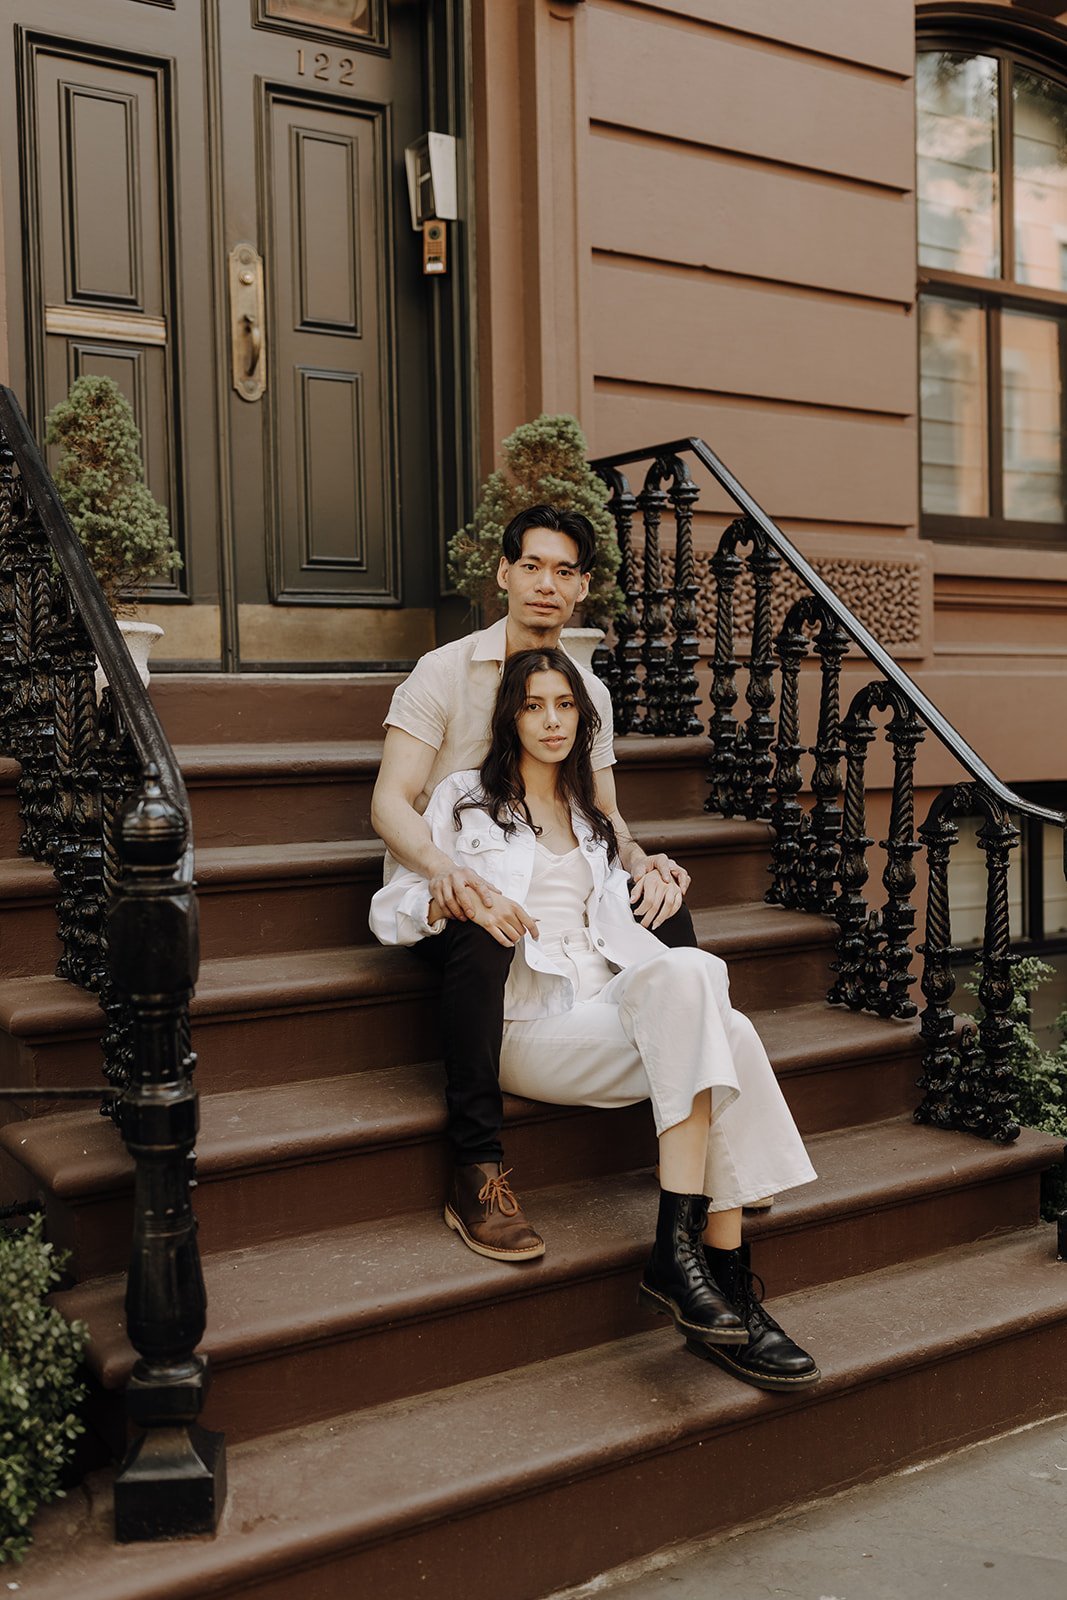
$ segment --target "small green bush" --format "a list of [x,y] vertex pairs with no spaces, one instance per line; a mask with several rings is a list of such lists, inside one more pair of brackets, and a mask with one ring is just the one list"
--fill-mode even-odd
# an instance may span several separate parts
[[583,613],[587,623],[604,626],[619,614],[624,600],[615,580],[620,557],[613,521],[606,509],[607,487],[588,466],[586,441],[578,421],[572,416],[543,414],[533,421],[520,426],[503,443],[505,467],[492,473],[483,486],[473,520],[453,537],[449,545],[449,572],[456,590],[480,606],[488,622],[503,612],[506,598],[495,583],[504,529],[516,513],[538,504],[551,504],[555,509],[581,512],[590,520],[596,536],[597,559]]
[[83,544],[93,570],[113,611],[120,615],[133,609],[132,600],[154,579],[168,577],[183,565],[170,535],[167,510],[155,500],[144,481],[140,435],[129,404],[113,379],[86,375],[73,382],[67,398],[52,409],[46,421],[46,444],[63,446],[65,453],[55,473],[56,485],[75,532]]
[[[1067,1006],[1061,1011],[1055,1024],[1061,1041],[1053,1050],[1042,1049],[1032,1030],[1030,996],[1055,975],[1054,969],[1038,957],[1028,956],[1020,959],[1012,969],[1013,996],[1008,1015],[1012,1030],[1008,1058],[1015,1075],[1018,1094],[1017,1117],[1023,1125],[1067,1140]],[[1061,1171],[1045,1187],[1045,1215],[1051,1219],[1067,1202],[1067,1186]],[[964,987],[967,992],[977,995],[981,972],[976,970]]]
[[0,1230],[0,1562],[21,1560],[30,1542],[29,1524],[39,1506],[61,1495],[61,1475],[84,1428],[76,1410],[86,1392],[78,1380],[78,1370],[87,1335],[83,1323],[68,1323],[44,1298],[58,1280],[62,1262],[42,1237],[43,1220],[39,1215],[24,1230]]

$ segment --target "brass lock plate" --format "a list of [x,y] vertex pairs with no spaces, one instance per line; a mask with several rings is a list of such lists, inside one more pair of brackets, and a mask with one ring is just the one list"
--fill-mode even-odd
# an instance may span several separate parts
[[265,392],[267,380],[267,358],[264,322],[264,279],[262,258],[250,243],[239,243],[230,252],[228,258],[230,309],[231,374],[233,388],[246,402],[258,401]]

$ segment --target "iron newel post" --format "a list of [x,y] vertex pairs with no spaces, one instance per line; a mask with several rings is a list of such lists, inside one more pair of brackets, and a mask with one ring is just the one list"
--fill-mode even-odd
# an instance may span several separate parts
[[126,1003],[133,1049],[130,1082],[120,1102],[120,1128],[135,1165],[134,1223],[126,1302],[128,1337],[140,1356],[127,1385],[126,1404],[130,1421],[144,1430],[131,1446],[115,1484],[116,1537],[122,1541],[164,1538],[214,1531],[226,1493],[224,1438],[197,1423],[209,1383],[206,1360],[195,1353],[205,1329],[206,1301],[191,1194],[198,1109],[188,1031],[188,1007],[198,970],[197,908],[192,882],[179,876],[187,837],[183,815],[163,796],[155,767],[149,767],[141,791],[120,814],[115,831],[121,878],[107,917],[110,970],[118,998]]

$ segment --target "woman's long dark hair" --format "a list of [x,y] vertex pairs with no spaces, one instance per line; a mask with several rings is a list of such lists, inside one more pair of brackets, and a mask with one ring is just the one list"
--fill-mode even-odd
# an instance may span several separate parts
[[557,671],[567,680],[579,714],[576,738],[571,750],[557,768],[557,795],[585,820],[594,836],[606,845],[610,860],[618,855],[616,832],[610,820],[597,805],[590,750],[602,724],[577,664],[563,650],[523,650],[506,659],[492,717],[489,750],[479,770],[480,794],[463,798],[453,809],[457,828],[461,811],[474,807],[485,810],[508,838],[515,832],[521,818],[538,835],[527,805],[520,766],[522,751],[516,724],[527,698],[529,677],[539,671]]

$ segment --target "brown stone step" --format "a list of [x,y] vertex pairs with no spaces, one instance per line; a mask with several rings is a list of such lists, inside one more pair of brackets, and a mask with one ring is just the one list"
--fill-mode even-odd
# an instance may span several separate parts
[[[447,1180],[442,1070],[428,1063],[203,1096],[196,1207],[211,1247],[218,1249],[434,1206]],[[115,1130],[88,1107],[39,1118],[0,1130],[0,1185],[12,1196],[39,1195],[49,1207],[51,1234],[73,1253],[79,1277],[116,1269],[124,1262],[129,1226],[130,1164]],[[823,1007],[752,1014],[804,1133],[910,1112],[916,1099],[914,1031]],[[557,1107],[506,1097],[507,1149],[523,1189],[647,1165],[656,1159],[652,1121],[646,1104],[611,1112]],[[306,1183],[306,1164],[313,1163],[320,1182]],[[811,1115],[812,1108],[829,1107],[823,1117]]]
[[[523,1193],[527,1211],[547,1240],[544,1260],[519,1268],[478,1258],[443,1227],[440,1208],[204,1256],[204,1268],[211,1318],[203,1348],[211,1358],[214,1381],[206,1422],[236,1439],[345,1411],[466,1381],[635,1333],[656,1323],[636,1306],[636,1284],[654,1232],[657,1190],[652,1173],[624,1173]],[[1055,1139],[1031,1133],[1007,1149],[897,1121],[815,1138],[810,1146],[819,1181],[782,1197],[775,1212],[752,1225],[754,1263],[775,1299],[792,1291],[875,1270],[1035,1223],[1039,1211],[1036,1174],[1063,1154]],[[125,1337],[123,1276],[84,1283],[58,1298],[63,1314],[86,1321],[91,1335],[89,1366],[105,1389],[121,1388],[136,1358]],[[268,1389],[275,1399],[265,1415],[262,1399]]]
[[[114,1549],[108,1473],[93,1479],[85,1499],[45,1509],[34,1522],[38,1546],[24,1570],[38,1600],[189,1600],[236,1594],[266,1600],[313,1592],[318,1600],[369,1593],[379,1600],[408,1600],[415,1593],[451,1600],[499,1589],[505,1569],[509,1600],[532,1600],[676,1540],[721,1532],[803,1501],[1063,1410],[1067,1403],[1067,1269],[1053,1260],[1052,1229],[1035,1229],[789,1296],[774,1306],[783,1323],[820,1361],[822,1380],[793,1399],[761,1393],[687,1354],[671,1329],[639,1334],[412,1399],[404,1399],[236,1445],[230,1452],[228,1507],[215,1539]],[[259,1401],[268,1416],[276,1396],[267,1391]]]
[[343,674],[154,674],[150,688],[151,697],[171,744],[334,741],[338,739],[379,739],[394,688],[406,674],[395,672]]
[[[190,794],[196,847],[281,844],[286,842],[370,837],[370,798],[381,755],[380,737],[340,739],[287,739],[178,743],[175,750]],[[645,739],[635,735],[615,742],[618,761],[614,770],[621,810],[629,823],[662,817],[667,794],[675,817],[701,815],[706,786],[702,773],[707,751],[704,739]],[[0,856],[17,855],[19,832],[15,795],[18,767],[14,761],[0,759]]]
[[196,847],[268,845],[300,841],[365,838],[370,836],[370,799],[380,760],[381,744],[377,739],[306,743],[288,742],[180,746],[175,750],[189,790]]
[[50,869],[29,858],[17,856],[0,860],[0,973],[6,978],[53,973],[62,951],[58,933],[55,906],[57,885]]
[[[339,947],[267,952],[204,961],[192,1007],[195,1046],[200,1059],[202,1089],[213,1091],[426,1059],[439,1051],[435,1007],[440,980],[424,961],[407,950],[348,945]],[[751,1010],[815,1000],[826,992],[835,926],[826,919],[755,904],[702,910],[694,918],[701,946],[719,952],[730,964],[732,998],[738,1009]],[[10,1084],[92,1085],[99,1070],[100,1013],[95,998],[54,977],[34,977],[0,980],[0,1066]]]
[[6,757],[0,755],[0,856],[7,857],[17,856],[21,834],[21,826],[18,815],[16,796],[16,787],[19,771],[17,763]]
[[[374,942],[367,922],[371,897],[382,881],[383,848],[377,839],[354,839],[197,848],[196,861],[203,959]],[[766,878],[767,830],[762,826],[701,816],[672,822],[646,822],[635,831],[648,850],[667,850],[692,873],[689,904],[697,908],[759,898]],[[0,859],[0,918],[4,919],[0,963],[5,976],[42,975],[54,971],[60,950],[55,921],[55,882],[49,867],[23,857]]]

